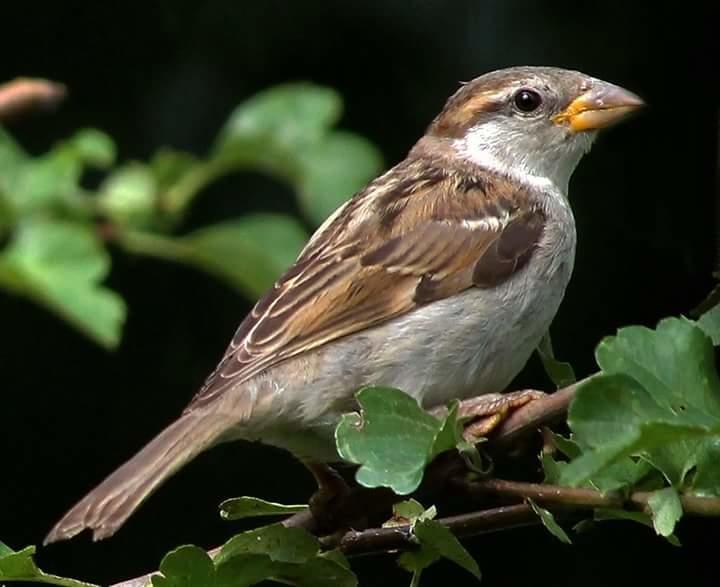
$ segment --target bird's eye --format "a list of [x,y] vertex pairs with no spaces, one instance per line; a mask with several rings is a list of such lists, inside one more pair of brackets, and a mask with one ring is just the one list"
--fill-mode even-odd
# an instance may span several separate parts
[[538,92],[530,89],[520,89],[515,93],[513,100],[515,106],[520,112],[529,113],[535,111],[542,103],[542,98]]

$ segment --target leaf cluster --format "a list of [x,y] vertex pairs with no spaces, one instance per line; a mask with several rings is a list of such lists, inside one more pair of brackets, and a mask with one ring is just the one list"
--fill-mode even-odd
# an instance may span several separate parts
[[[83,129],[37,157],[26,152],[7,132],[0,128],[0,239],[6,243],[0,250],[0,287],[39,303],[103,346],[111,348],[119,343],[127,308],[121,296],[103,284],[111,268],[110,244],[127,252],[187,264],[218,277],[250,299],[257,299],[293,261],[308,238],[308,227],[318,226],[335,208],[377,174],[383,164],[377,150],[370,142],[355,133],[334,129],[342,113],[342,99],[333,89],[306,83],[293,83],[269,89],[240,104],[230,115],[205,157],[163,148],[148,161],[117,162],[115,142],[106,134],[96,129]],[[304,221],[282,214],[261,213],[249,214],[183,233],[183,222],[198,194],[223,176],[241,171],[253,171],[267,174],[293,187]],[[88,178],[99,177],[91,189]]]

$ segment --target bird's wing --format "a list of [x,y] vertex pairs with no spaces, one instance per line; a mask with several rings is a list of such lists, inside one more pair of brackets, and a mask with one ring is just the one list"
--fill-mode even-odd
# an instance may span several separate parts
[[425,304],[460,293],[470,287],[489,288],[498,285],[524,266],[537,246],[545,226],[544,210],[531,202],[526,189],[498,177],[468,177],[416,162],[396,167],[354,197],[318,230],[295,263],[259,301],[238,329],[221,362],[192,401],[187,411],[278,363],[342,337],[385,322]]

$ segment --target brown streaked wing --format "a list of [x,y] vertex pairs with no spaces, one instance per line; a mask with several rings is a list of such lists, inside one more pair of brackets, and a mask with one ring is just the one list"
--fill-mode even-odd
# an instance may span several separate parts
[[[391,224],[381,228],[383,208],[373,209],[373,199],[365,195],[351,202],[315,242],[309,254],[304,253],[280,280],[257,304],[240,326],[222,361],[190,404],[188,410],[233,386],[282,361],[352,333],[380,324],[430,302],[457,294],[471,287],[491,287],[507,279],[528,261],[542,234],[545,218],[541,209],[529,206],[527,194],[517,194],[508,189],[500,190],[502,196],[491,200],[483,189],[463,189],[462,195],[456,191],[458,178],[448,174],[443,179],[405,197],[406,202]],[[368,220],[359,223],[348,217],[356,214]],[[355,230],[337,230],[353,224]]]

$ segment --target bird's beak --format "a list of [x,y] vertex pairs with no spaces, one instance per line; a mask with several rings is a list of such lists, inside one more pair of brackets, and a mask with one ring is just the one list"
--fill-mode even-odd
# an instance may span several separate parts
[[637,95],[618,86],[598,80],[593,80],[591,88],[577,97],[561,112],[552,118],[556,124],[567,124],[573,132],[589,131],[602,129],[616,123],[644,105],[644,101]]

